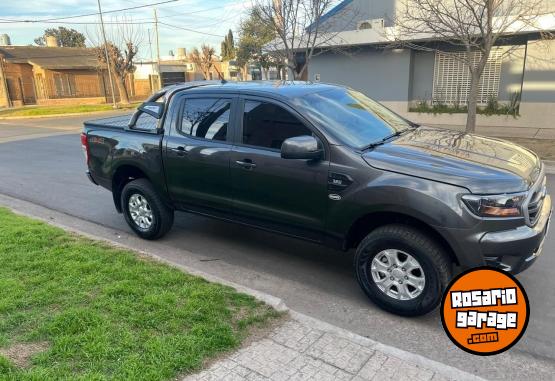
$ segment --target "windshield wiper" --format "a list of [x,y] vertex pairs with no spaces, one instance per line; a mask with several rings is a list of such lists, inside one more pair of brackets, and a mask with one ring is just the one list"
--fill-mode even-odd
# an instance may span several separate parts
[[381,139],[381,140],[374,142],[362,147],[360,150],[362,151],[366,151],[375,147],[383,144],[389,140],[395,137],[402,135],[402,134],[411,130],[418,127],[410,127],[412,128],[407,128],[396,132]]

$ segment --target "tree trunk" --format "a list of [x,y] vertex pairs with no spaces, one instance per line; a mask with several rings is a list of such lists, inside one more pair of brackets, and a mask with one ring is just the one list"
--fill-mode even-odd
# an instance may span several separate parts
[[265,80],[269,80],[269,68],[263,68],[264,78]]
[[298,80],[305,80],[309,78],[303,78],[308,69],[308,63],[305,63],[302,67],[300,71],[297,75]]
[[289,71],[290,77],[291,79],[297,81],[295,80],[300,80],[301,78],[302,73],[297,72],[296,67],[289,67]]
[[468,98],[468,110],[466,128],[466,132],[469,133],[475,132],[476,127],[477,109],[477,101],[478,95],[480,74],[473,72],[471,74],[471,80]]
[[124,79],[120,76],[116,74],[114,74],[115,80],[118,89],[120,100],[119,104],[120,103],[125,105],[130,104],[130,103]]
[[243,81],[247,81],[248,79],[248,66],[245,64],[241,69],[242,82]]

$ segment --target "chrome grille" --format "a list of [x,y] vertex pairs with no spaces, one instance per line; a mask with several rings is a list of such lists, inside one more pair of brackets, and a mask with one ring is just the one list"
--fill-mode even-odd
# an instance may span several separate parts
[[541,174],[535,184],[531,187],[529,196],[524,206],[525,214],[526,221],[529,226],[534,226],[537,222],[541,212],[543,204],[545,198],[547,193],[546,183],[546,179],[543,169]]

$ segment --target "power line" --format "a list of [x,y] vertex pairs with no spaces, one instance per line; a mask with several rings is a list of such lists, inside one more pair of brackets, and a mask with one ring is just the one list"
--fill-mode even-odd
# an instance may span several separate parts
[[[42,21],[38,23],[45,24],[68,25],[100,25],[100,22],[96,21],[80,22],[71,22],[61,21],[63,22],[55,21]],[[121,21],[117,22],[113,21],[114,22],[104,22],[105,25],[137,25],[152,24],[155,22],[153,21]]]
[[[34,23],[57,24],[82,25],[92,25],[99,24],[99,22],[87,22],[69,21],[59,22],[55,20],[63,20],[72,18],[94,16],[98,15],[98,13],[90,13],[92,14],[87,14],[72,16],[67,16],[58,18],[54,18],[35,20],[19,20],[0,18],[0,23]],[[185,12],[169,15],[163,15],[158,17],[159,19],[166,18],[180,17],[182,16],[193,15],[220,9],[225,9],[225,7],[219,6],[220,7],[215,7]],[[148,7],[159,4],[180,1],[178,0],[173,0],[169,1],[165,1],[160,3],[156,3],[127,8],[108,11],[103,11],[103,14],[119,12],[127,10]],[[130,22],[105,22],[106,25],[115,24],[136,24],[153,23],[150,18],[142,18],[140,19],[135,19]],[[208,18],[212,19],[216,20],[216,18]]]
[[[190,15],[194,15],[215,10],[220,10],[225,9],[226,6],[220,6],[216,7],[208,8],[194,11],[190,11],[178,13],[175,13],[171,15],[166,15],[158,16],[158,19],[178,17],[186,16]],[[133,19],[133,23],[142,23],[146,22],[148,23],[151,18],[141,18],[139,19]],[[204,16],[200,16],[205,18],[215,20],[219,20],[216,18],[208,17]],[[168,10],[164,8],[163,8],[162,10]],[[233,3],[231,4],[227,4],[230,5],[235,4]],[[105,24],[109,24],[106,21]],[[65,22],[66,24],[70,22]],[[102,12],[105,13],[107,12]]]
[[219,6],[218,7],[214,7],[200,10],[188,12],[179,13],[170,15],[160,16],[159,19],[162,18],[170,18],[174,17],[183,16],[201,13],[210,11],[214,10],[218,10],[226,7],[224,6],[225,7]]
[[158,24],[163,25],[174,28],[191,32],[201,34],[208,35],[216,37],[224,37],[226,36],[203,32],[192,29],[187,28],[173,25],[162,22],[159,21]]
[[[19,20],[1,19],[4,21],[0,21],[0,23],[38,23],[69,19],[76,18],[94,16],[100,15],[97,11],[94,13],[85,14],[70,16],[66,16],[62,17],[45,19],[33,20]],[[180,0],[166,0],[164,1],[131,7],[130,7],[107,11],[101,12],[104,14],[109,13],[113,13],[136,9],[142,8],[179,1]]]

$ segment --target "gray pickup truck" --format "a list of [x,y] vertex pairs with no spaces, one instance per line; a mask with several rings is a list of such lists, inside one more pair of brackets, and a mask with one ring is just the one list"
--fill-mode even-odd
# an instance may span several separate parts
[[384,309],[402,315],[419,315],[429,312],[440,303],[442,293],[455,271],[486,265],[517,273],[529,267],[540,254],[551,216],[551,198],[546,192],[546,178],[542,163],[532,151],[506,141],[418,125],[408,121],[357,91],[334,85],[297,82],[258,82],[236,83],[201,82],[173,85],[155,94],[131,116],[86,122],[81,140],[87,159],[89,179],[112,192],[115,206],[138,235],[146,239],[159,239],[171,229],[174,211],[192,212],[292,236],[347,251],[355,247],[354,266],[357,280],[367,296]]

